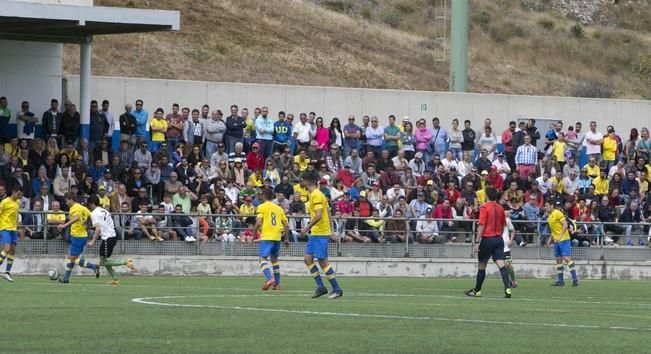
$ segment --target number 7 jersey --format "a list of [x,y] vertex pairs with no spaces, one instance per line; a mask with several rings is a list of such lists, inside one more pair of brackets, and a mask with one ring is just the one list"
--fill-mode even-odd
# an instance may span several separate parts
[[263,222],[262,221],[260,240],[269,241],[281,241],[283,231],[284,230],[283,221],[287,223],[287,218],[282,208],[270,201],[266,201],[257,207],[257,218],[262,218]]

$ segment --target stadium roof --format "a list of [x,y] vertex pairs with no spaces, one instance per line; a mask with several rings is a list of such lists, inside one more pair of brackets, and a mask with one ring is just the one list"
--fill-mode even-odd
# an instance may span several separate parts
[[83,43],[93,36],[98,35],[143,32],[180,30],[180,15],[178,11],[122,8],[116,7],[65,5],[10,1],[6,0],[0,0],[0,38],[5,39],[31,41],[69,43]]

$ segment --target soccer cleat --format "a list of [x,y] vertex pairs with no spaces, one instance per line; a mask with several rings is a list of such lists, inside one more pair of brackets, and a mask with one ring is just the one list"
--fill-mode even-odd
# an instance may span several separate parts
[[100,267],[98,266],[96,266],[95,271],[95,276],[98,280],[100,276]]
[[563,287],[565,285],[564,282],[557,282],[559,281],[556,282],[550,285],[553,287]]
[[126,267],[132,271],[133,272],[135,272],[136,271],[134,263],[132,260],[133,259],[129,259],[131,258],[127,259]]
[[343,296],[343,291],[336,291],[332,293],[328,297],[328,299],[335,299]]
[[508,289],[505,289],[505,298],[511,298],[512,294],[512,292],[510,288],[506,288]]
[[511,282],[511,288],[516,288],[518,287],[518,283],[514,278]]
[[481,291],[476,291],[474,288],[470,290],[464,292],[465,295],[471,297],[481,297]]
[[70,283],[69,282],[69,280],[64,280],[63,278],[59,278],[59,283],[66,284]]
[[282,290],[279,284],[274,284],[274,287],[273,285],[272,290],[278,291]]
[[111,280],[111,281],[106,284],[108,285],[118,285],[120,284],[119,280],[115,279],[117,280]]
[[317,288],[312,296],[312,298],[317,298],[327,294],[328,292],[329,291],[325,288]]
[[578,281],[573,281],[572,283],[572,287],[578,287],[579,285]]
[[264,291],[266,291],[270,288],[275,285],[275,281],[272,279],[265,282],[261,289]]
[[10,282],[14,282],[14,280],[11,276],[9,272],[4,272],[6,273],[2,273],[1,277]]

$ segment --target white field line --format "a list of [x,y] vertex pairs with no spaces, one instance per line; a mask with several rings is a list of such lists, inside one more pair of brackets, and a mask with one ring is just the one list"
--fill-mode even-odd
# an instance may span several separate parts
[[[513,298],[505,300],[501,297],[484,297],[475,301],[487,300],[494,301],[524,302],[535,303],[555,303],[576,304],[599,305],[630,306],[651,307],[651,303],[643,302],[634,303],[626,302],[602,301],[574,300],[562,297],[526,298],[518,298],[516,289]],[[462,289],[442,289],[432,288],[431,292],[442,291],[456,291],[460,295],[424,294],[411,294],[389,293],[346,292],[347,297],[354,296],[364,297],[429,298],[435,298],[467,301],[469,299],[462,294]],[[188,287],[182,286],[181,288],[185,290],[222,290],[239,291],[260,292],[259,288],[255,287],[249,288],[225,287]],[[181,287],[177,286],[129,285],[120,285],[120,287],[151,289],[172,289],[176,290]],[[115,288],[115,286],[103,284],[72,283],[64,285],[67,287],[73,286]],[[21,284],[38,285],[63,286],[57,282],[32,282]],[[283,293],[312,294],[314,291],[292,290],[282,290]],[[646,301],[649,299],[641,298],[617,298],[618,300],[641,301]],[[600,297],[584,297],[587,299],[600,299]]]
[[[651,332],[651,328],[639,328],[623,326],[604,326],[577,324],[555,323],[531,322],[503,321],[472,319],[432,317],[424,316],[409,316],[382,314],[372,314],[337,312],[328,312],[301,310],[295,310],[238,306],[212,305],[188,304],[183,304],[160,302],[154,300],[178,299],[204,297],[202,298],[212,297],[209,295],[203,296],[166,296],[135,298],[130,301],[141,304],[172,307],[195,308],[205,308],[257,312],[284,313],[306,315],[363,318],[389,319],[427,321],[500,325],[541,327],[562,328],[592,329],[599,330],[626,330]],[[250,295],[238,295],[241,297],[247,297]]]

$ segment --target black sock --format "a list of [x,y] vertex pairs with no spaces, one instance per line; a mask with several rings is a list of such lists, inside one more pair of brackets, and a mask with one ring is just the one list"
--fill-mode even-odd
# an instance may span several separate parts
[[479,269],[477,273],[476,281],[476,285],[474,289],[476,292],[481,291],[482,286],[485,279],[486,273],[485,269]]
[[511,284],[508,271],[506,267],[503,267],[499,268],[501,274],[505,289],[510,287]]

